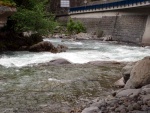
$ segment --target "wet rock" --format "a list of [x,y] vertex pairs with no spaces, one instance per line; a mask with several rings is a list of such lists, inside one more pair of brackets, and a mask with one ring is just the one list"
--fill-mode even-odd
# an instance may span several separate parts
[[141,87],[145,85],[150,84],[150,75],[149,77],[150,73],[150,57],[145,57],[145,58],[137,62],[133,68],[131,72],[131,74],[130,78],[127,82],[125,86],[125,88],[136,88]]
[[55,59],[57,60],[52,60],[47,64],[71,64],[68,60],[64,59]]
[[51,42],[45,41],[41,42],[40,42],[36,44],[35,44],[29,48],[29,51],[34,52],[40,52],[45,51],[55,53],[57,52],[57,49]]

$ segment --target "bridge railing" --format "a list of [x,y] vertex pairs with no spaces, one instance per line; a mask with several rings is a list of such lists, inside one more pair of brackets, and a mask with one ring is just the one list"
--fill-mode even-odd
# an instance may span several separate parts
[[150,0],[122,0],[122,1],[107,3],[106,3],[94,5],[83,6],[70,8],[70,10],[68,11],[73,12],[78,12],[90,10],[96,10],[99,9],[97,10],[104,9],[112,8],[119,7],[123,7],[132,5],[136,4],[135,5],[140,3],[140,4],[148,2],[150,3]]

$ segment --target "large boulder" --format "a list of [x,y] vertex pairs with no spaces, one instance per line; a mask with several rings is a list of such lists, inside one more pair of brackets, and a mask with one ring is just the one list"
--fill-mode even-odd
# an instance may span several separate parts
[[150,57],[145,57],[145,58],[137,62],[133,68],[131,72],[131,75],[125,86],[125,88],[138,88],[148,84],[150,84]]
[[34,52],[44,52],[45,51],[54,53],[65,52],[68,48],[67,47],[63,45],[58,45],[56,48],[51,42],[47,41],[43,41],[41,42],[40,42],[31,46],[30,45],[29,51]]
[[29,49],[29,51],[34,52],[40,52],[45,51],[55,53],[57,52],[57,48],[50,42],[46,41],[42,41],[44,42],[40,42],[31,46]]

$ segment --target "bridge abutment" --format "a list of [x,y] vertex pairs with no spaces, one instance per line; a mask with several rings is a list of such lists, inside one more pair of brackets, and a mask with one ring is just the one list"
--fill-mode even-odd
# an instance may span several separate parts
[[[148,15],[144,13],[130,12],[126,11],[115,11],[111,12],[105,12],[81,14],[75,15],[71,15],[71,18],[75,19],[73,20],[78,20],[80,21],[86,26],[88,34],[89,33],[95,33],[98,31],[102,31],[104,35],[111,35],[113,38],[113,40],[120,41],[130,42],[135,43],[141,44],[144,32],[145,32],[145,29],[146,24]],[[150,27],[146,28],[148,31],[148,29]],[[148,26],[150,25],[146,25]]]
[[150,14],[147,19],[147,21],[144,34],[142,40],[142,44],[145,45],[149,45],[150,47]]

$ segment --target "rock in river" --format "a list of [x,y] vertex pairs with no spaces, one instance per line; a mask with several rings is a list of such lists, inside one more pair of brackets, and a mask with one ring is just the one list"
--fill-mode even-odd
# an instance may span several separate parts
[[145,58],[137,62],[133,68],[131,72],[131,75],[125,86],[125,88],[136,88],[141,87],[145,85],[150,84],[150,57],[145,57]]

